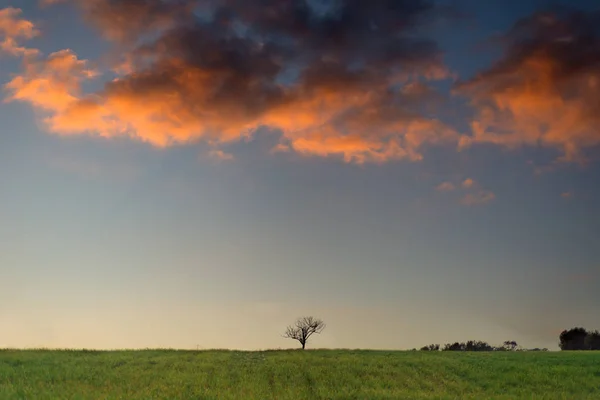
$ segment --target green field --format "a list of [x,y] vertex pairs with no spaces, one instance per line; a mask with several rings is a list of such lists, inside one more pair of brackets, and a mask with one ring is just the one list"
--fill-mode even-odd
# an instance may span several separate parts
[[362,351],[328,350],[247,352],[227,351],[172,351],[162,350],[102,352],[90,351],[24,351],[2,350],[0,354],[0,399],[520,399],[600,399],[600,352],[507,352],[485,353]]

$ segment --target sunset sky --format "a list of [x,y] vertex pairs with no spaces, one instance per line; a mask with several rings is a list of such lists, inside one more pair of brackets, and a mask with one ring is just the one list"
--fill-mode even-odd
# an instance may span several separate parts
[[576,326],[600,330],[600,10],[597,0],[571,0],[564,3],[530,0],[0,0],[0,222],[0,347],[137,348],[155,347],[255,349],[297,347],[297,343],[281,338],[285,326],[304,314],[320,317],[329,325],[308,347],[402,349],[474,338],[496,344],[512,339],[525,346],[556,349],[559,331]]

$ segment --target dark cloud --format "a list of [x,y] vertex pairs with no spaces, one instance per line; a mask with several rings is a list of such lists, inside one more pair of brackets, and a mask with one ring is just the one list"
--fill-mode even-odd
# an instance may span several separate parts
[[472,124],[474,137],[463,142],[488,142],[511,147],[526,145],[539,145],[557,148],[563,152],[566,160],[581,160],[583,149],[600,144],[600,97],[598,93],[600,86],[600,12],[587,13],[565,9],[560,9],[536,14],[518,21],[509,32],[499,40],[506,50],[503,58],[490,68],[469,81],[460,83],[457,88],[458,92],[469,95],[477,109],[477,114]]
[[[426,24],[450,14],[431,0],[73,0],[89,21],[114,43],[121,60],[115,68],[119,76],[97,93],[82,93],[78,78],[68,84],[48,81],[62,56],[36,64],[11,83],[12,99],[39,104],[42,93],[33,88],[50,85],[55,95],[64,100],[47,121],[54,132],[71,134],[92,133],[108,136],[129,135],[160,146],[202,139],[217,143],[238,139],[265,125],[283,134],[278,149],[293,149],[307,154],[338,155],[349,161],[362,162],[405,158],[420,160],[424,145],[458,141],[462,147],[477,143],[490,143],[511,148],[522,146],[542,146],[562,151],[564,160],[583,160],[587,149],[600,145],[600,48],[600,13],[584,13],[563,8],[534,14],[517,22],[509,31],[492,44],[504,46],[504,57],[471,80],[457,83],[455,91],[469,98],[474,109],[470,136],[461,135],[437,119],[447,98],[432,89],[431,81],[450,77],[436,42],[424,35]],[[85,65],[85,61],[69,58],[73,65]]]
[[159,145],[208,138],[214,142],[234,140],[263,125],[282,131],[282,146],[309,154],[341,156],[348,161],[363,162],[403,158],[420,159],[420,148],[427,144],[457,140],[456,133],[438,120],[430,118],[424,111],[440,98],[426,81],[446,78],[448,74],[443,64],[441,52],[435,42],[417,34],[422,25],[435,18],[438,11],[431,0],[320,0],[219,0],[103,0],[81,1],[74,0],[87,18],[118,46],[123,56],[119,77],[94,94],[71,96],[79,98],[50,117],[51,127],[58,132],[73,134],[91,132],[107,136],[127,134]]
[[196,2],[184,0],[72,0],[84,10],[86,18],[102,31],[106,37],[117,40],[127,40],[145,35],[161,29],[167,29],[190,19],[193,10]]

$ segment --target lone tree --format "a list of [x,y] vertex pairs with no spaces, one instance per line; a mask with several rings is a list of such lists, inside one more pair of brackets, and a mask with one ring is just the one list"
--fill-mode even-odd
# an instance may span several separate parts
[[322,320],[310,316],[308,317],[304,317],[297,319],[294,325],[288,326],[285,333],[283,337],[291,339],[297,340],[301,343],[303,351],[310,336],[314,334],[319,334],[325,329],[326,325]]

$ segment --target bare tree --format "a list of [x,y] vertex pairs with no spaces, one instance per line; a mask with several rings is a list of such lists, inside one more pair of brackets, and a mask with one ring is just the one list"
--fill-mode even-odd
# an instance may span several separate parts
[[304,317],[297,319],[294,325],[288,326],[285,333],[283,337],[291,339],[297,340],[301,343],[303,351],[310,336],[314,334],[320,334],[324,330],[326,326],[324,322],[320,319],[309,316],[310,317]]

